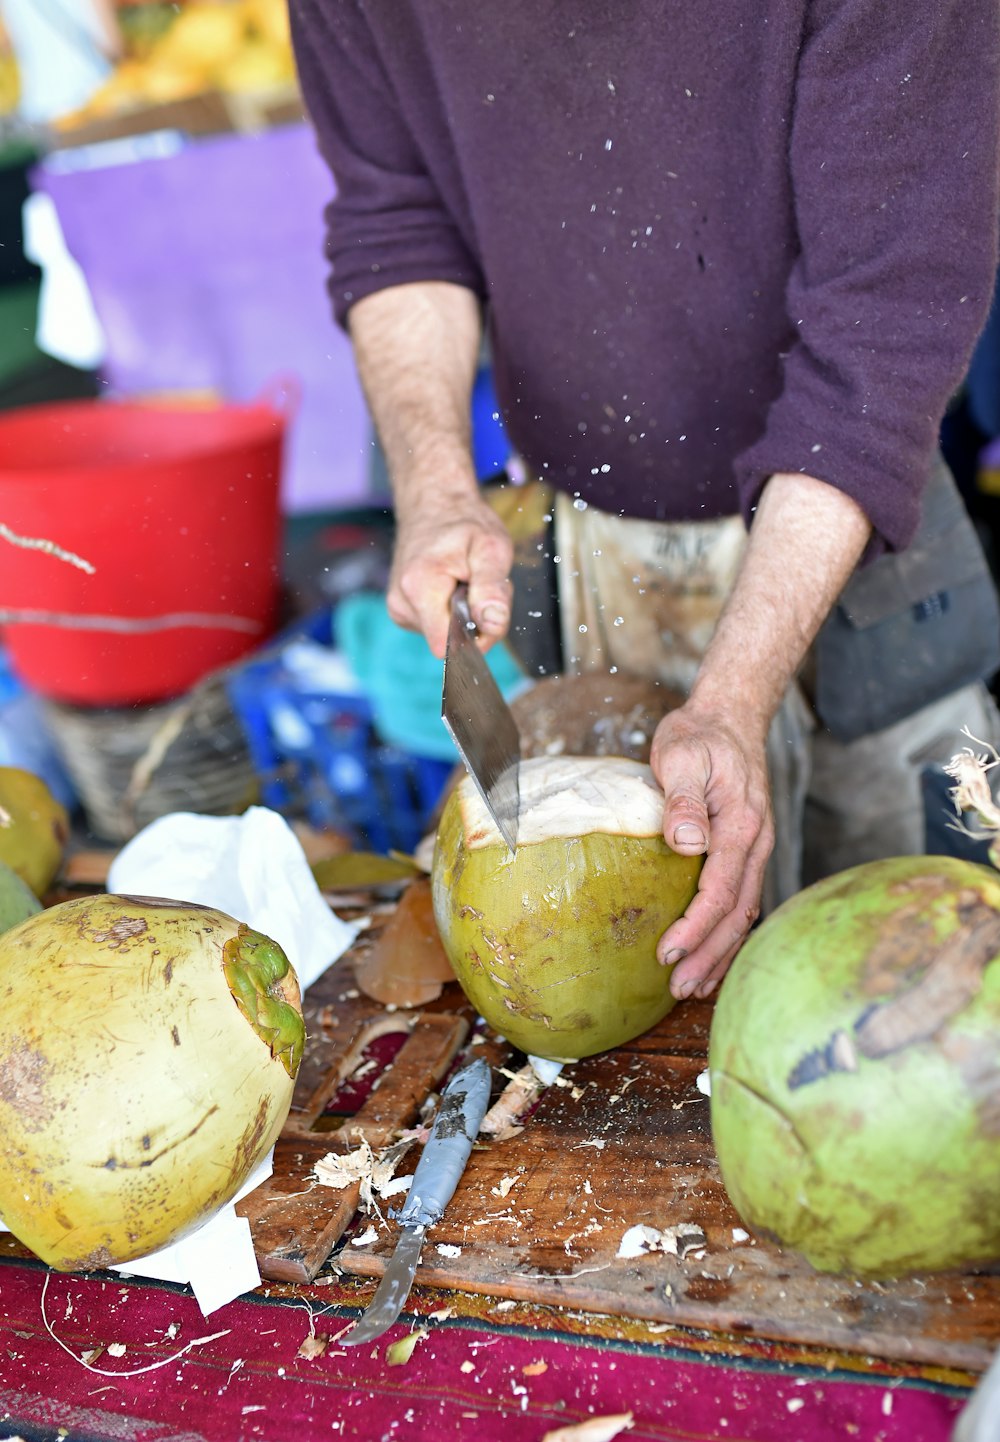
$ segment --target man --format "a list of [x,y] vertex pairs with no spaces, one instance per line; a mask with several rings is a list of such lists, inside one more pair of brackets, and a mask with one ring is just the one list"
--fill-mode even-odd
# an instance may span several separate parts
[[[457,579],[468,579],[473,614],[487,642],[503,636],[510,618],[511,541],[477,491],[469,453],[468,401],[485,313],[506,427],[530,470],[555,486],[574,561],[560,596],[576,623],[563,636],[589,638],[605,585],[635,585],[632,605],[614,616],[585,664],[606,664],[616,620],[624,632],[652,605],[660,638],[705,601],[685,645],[695,667],[686,704],[661,722],[651,761],[665,795],[664,836],[680,853],[707,853],[697,899],[660,942],[675,995],[708,994],[756,919],[773,832],[766,745],[812,643],[859,562],[906,549],[917,531],[940,415],[964,368],[985,312],[996,261],[998,15],[995,0],[728,0],[706,7],[640,0],[616,8],[590,0],[468,5],[459,0],[292,0],[293,31],[306,104],[338,186],[328,217],[334,307],[348,329],[393,480],[398,533],[388,606],[443,655],[449,599]],[[656,557],[709,555],[701,572],[665,579]],[[592,580],[584,573],[608,533],[616,559]],[[992,725],[981,690],[966,720]]]

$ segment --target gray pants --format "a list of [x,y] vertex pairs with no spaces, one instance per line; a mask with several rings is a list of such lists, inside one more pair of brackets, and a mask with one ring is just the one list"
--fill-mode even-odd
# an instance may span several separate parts
[[[763,907],[766,912],[815,880],[864,861],[925,851],[925,821],[921,774],[929,764],[946,762],[965,745],[964,726],[983,743],[1000,746],[1000,714],[986,687],[980,682],[962,687],[885,728],[842,743],[821,725],[798,685],[791,686],[770,729],[768,755],[776,830],[775,848],[765,882]],[[627,671],[656,679],[685,693],[689,688],[737,572],[746,542],[740,518],[675,524],[630,520],[575,506],[563,495],[555,501],[560,616],[564,663],[568,671]],[[948,567],[985,568],[973,530],[949,478],[942,474],[930,496],[931,537],[907,554],[902,575],[868,572],[854,588],[877,617],[881,589],[887,592],[890,610],[901,607],[896,590],[913,586],[915,600],[932,588],[936,551]],[[863,687],[864,677],[842,674],[840,685]]]
[[925,816],[920,774],[930,764],[947,762],[968,743],[962,732],[966,726],[979,741],[1000,748],[1000,713],[985,684],[975,683],[927,706],[894,725],[844,744],[820,727],[797,687],[790,691],[772,725],[768,745],[777,838],[765,885],[764,910],[771,910],[803,886],[862,862],[891,856],[921,854],[925,849]]

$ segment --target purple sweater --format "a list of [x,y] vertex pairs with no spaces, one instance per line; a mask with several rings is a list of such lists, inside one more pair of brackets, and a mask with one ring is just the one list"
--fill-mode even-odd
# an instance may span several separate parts
[[468,286],[487,302],[497,388],[512,442],[552,483],[609,511],[644,517],[695,519],[742,511],[748,518],[769,473],[802,470],[841,488],[865,507],[883,543],[900,548],[912,537],[941,413],[962,374],[987,306],[996,266],[1000,12],[993,0],[595,0],[290,0],[303,93],[338,189],[328,212],[333,304],[342,323],[353,302],[383,287],[434,278]]

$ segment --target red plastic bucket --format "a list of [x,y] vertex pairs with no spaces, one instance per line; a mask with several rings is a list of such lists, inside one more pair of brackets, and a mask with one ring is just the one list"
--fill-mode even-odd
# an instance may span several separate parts
[[15,672],[41,695],[73,704],[107,706],[151,703],[184,693],[202,676],[259,646],[274,628],[278,600],[281,517],[279,491],[287,406],[264,398],[250,405],[205,406],[86,401],[27,407],[0,415],[0,623]]

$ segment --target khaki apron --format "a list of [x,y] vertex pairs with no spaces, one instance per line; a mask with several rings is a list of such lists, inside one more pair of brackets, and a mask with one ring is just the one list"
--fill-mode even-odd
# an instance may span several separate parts
[[[659,680],[687,695],[741,565],[748,538],[741,517],[674,523],[617,517],[560,494],[555,497],[554,532],[564,669],[569,672],[624,670]],[[767,757],[777,839],[766,877],[762,910],[769,911],[800,889],[802,874],[802,825],[809,775],[808,739],[816,723],[797,685],[791,686],[769,731]]]

